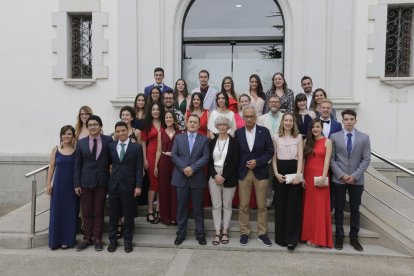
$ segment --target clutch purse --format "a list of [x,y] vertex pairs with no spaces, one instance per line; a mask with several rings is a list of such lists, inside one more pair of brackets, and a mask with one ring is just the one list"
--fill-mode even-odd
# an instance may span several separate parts
[[[316,182],[319,182],[321,180],[322,176],[318,176],[314,177],[314,186],[320,186],[316,184],[318,183]],[[329,180],[327,176],[325,179],[324,187],[329,186]]]
[[[285,176],[285,180],[286,184],[292,184],[297,174],[286,174]],[[303,180],[303,176],[301,173],[299,177],[300,181],[301,182],[305,181]]]

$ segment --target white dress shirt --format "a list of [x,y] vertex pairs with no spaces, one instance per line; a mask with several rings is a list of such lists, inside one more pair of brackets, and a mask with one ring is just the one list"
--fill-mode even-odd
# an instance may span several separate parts
[[255,140],[256,126],[256,125],[249,131],[246,127],[245,130],[247,143],[249,147],[249,150],[252,151],[253,149],[254,144]]

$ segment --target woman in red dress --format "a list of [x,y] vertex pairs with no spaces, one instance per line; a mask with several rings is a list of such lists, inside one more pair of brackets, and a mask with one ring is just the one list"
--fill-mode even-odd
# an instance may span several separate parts
[[196,114],[200,119],[200,127],[197,133],[207,136],[207,128],[209,113],[209,111],[203,108],[203,97],[201,93],[199,92],[193,92],[191,96],[191,101],[189,107],[189,108],[186,113],[186,121],[190,115],[191,114]]
[[[301,240],[306,241],[309,246],[319,246],[333,248],[330,204],[330,187],[324,183],[329,183],[328,178],[328,173],[332,150],[332,142],[327,138],[323,137],[322,131],[323,125],[321,119],[317,118],[312,120],[310,130],[305,141],[304,154],[305,163],[304,168],[304,176],[306,185],[304,193],[303,220],[302,227]],[[320,179],[315,179],[316,176]]]
[[150,102],[145,116],[144,127],[143,131],[141,133],[144,161],[144,166],[148,172],[150,185],[148,195],[148,206],[147,221],[154,224],[158,222],[159,204],[157,204],[157,209],[155,215],[153,208],[153,203],[155,195],[158,190],[158,179],[156,175],[158,173],[156,170],[155,163],[157,151],[158,143],[158,134],[161,129],[161,123],[164,119],[164,107],[159,104],[155,102]]
[[165,119],[161,130],[158,135],[158,144],[156,164],[155,163],[156,168],[163,168],[159,175],[157,170],[156,170],[159,181],[158,198],[160,214],[159,220],[163,223],[169,225],[176,225],[177,201],[177,197],[176,188],[171,185],[171,181],[174,165],[171,159],[171,151],[176,135],[181,133],[178,124],[177,119],[173,111],[170,110],[165,112]]

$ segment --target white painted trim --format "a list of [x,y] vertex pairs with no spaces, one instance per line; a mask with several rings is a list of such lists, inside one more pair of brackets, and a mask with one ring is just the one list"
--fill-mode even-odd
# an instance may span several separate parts
[[60,0],[59,5],[59,10],[62,12],[95,12],[100,11],[100,0]]
[[134,106],[134,100],[135,98],[131,96],[119,96],[112,100],[110,100],[110,101],[113,107],[122,107],[126,105]]
[[382,83],[386,85],[391,86],[395,88],[400,89],[404,87],[414,85],[414,77],[380,77],[381,84]]
[[80,90],[93,85],[96,83],[96,79],[65,79],[61,80],[63,81],[65,85],[74,87]]

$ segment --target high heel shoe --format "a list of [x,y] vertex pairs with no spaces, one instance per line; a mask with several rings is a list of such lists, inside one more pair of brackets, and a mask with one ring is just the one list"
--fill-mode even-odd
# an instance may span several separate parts
[[153,211],[151,214],[149,211],[147,214],[147,222],[152,223],[150,224],[155,224],[156,222],[155,223],[156,219]]
[[159,222],[161,218],[160,216],[160,212],[158,211],[155,212],[155,218],[154,216],[155,222],[155,224]]

